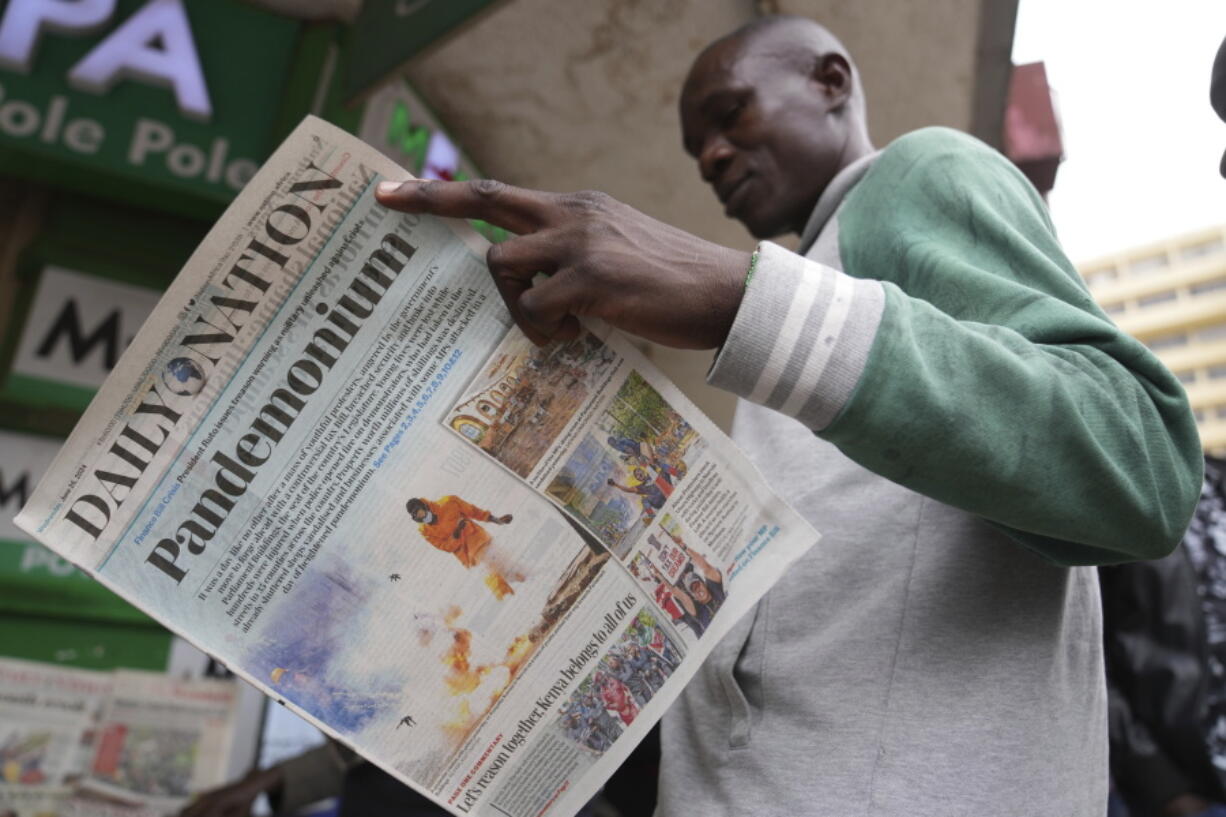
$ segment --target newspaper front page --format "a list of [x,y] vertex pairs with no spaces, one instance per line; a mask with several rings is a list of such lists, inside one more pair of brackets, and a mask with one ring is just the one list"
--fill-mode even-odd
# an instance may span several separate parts
[[711,647],[819,535],[769,491],[748,460],[617,332],[591,325],[574,341],[536,348],[514,326],[484,266],[485,242],[464,223],[388,211],[373,199],[376,182],[408,178],[404,171],[345,132],[309,117],[278,150],[217,223],[138,334],[16,521],[22,528],[268,694],[457,815],[571,815],[589,799],[669,705]]
[[112,681],[110,674],[45,665],[14,659],[0,659],[0,815],[10,813],[23,817],[29,815],[58,813],[59,805],[68,797],[72,785],[83,777],[88,766],[93,737],[105,702],[111,691]]

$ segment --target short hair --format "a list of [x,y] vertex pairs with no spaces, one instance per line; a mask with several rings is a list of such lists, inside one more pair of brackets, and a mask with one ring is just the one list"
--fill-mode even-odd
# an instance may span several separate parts
[[852,84],[849,104],[859,118],[864,119],[866,112],[865,98],[859,71],[847,48],[829,29],[811,18],[797,15],[777,14],[767,14],[754,19],[710,43],[700,53],[698,58],[719,44],[729,42],[750,43],[760,35],[778,32],[795,35],[791,42],[777,43],[768,55],[795,70],[806,72],[813,70],[815,58],[820,59],[830,54],[837,54],[847,61],[852,75]]
[[429,512],[429,508],[425,500],[418,498],[412,498],[407,501],[406,505],[406,509],[410,516],[416,516],[417,510]]

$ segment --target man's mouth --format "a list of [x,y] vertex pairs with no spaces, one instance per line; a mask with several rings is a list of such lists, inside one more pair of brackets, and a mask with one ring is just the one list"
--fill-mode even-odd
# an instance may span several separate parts
[[724,206],[725,213],[731,215],[743,198],[749,187],[747,183],[752,175],[747,173],[729,184],[721,185],[717,190],[717,197]]

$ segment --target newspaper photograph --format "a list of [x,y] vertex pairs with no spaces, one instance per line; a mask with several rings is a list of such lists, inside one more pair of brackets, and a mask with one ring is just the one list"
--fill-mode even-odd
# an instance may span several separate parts
[[[405,171],[335,126],[309,117],[291,134],[213,227],[129,347],[16,520],[21,528],[282,704],[455,814],[527,816],[572,814],[585,804],[666,709],[715,643],[819,536],[780,501],[730,441],[616,331],[593,323],[575,340],[536,348],[515,327],[485,267],[486,242],[464,223],[389,211],[373,199],[378,181],[407,179]],[[99,792],[174,800],[203,783],[193,759],[208,756],[214,735],[176,725],[176,710],[208,705],[208,695],[172,688],[108,710],[88,779]]]
[[113,689],[101,718],[90,763],[80,789],[104,796],[124,805],[144,806],[157,813],[172,813],[187,803],[193,793],[223,784],[238,695],[232,682],[213,679],[178,679],[156,673],[116,670]]
[[112,680],[109,674],[5,658],[0,660],[0,815],[9,812],[18,815],[48,813],[67,796],[71,786],[84,776],[103,707],[111,691]]

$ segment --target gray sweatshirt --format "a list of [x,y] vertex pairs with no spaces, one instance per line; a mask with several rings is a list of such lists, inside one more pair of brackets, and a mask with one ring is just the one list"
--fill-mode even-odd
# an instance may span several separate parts
[[[838,227],[846,196],[893,147],[843,171],[822,196],[802,239],[800,256],[764,243],[744,305],[708,380],[773,408],[740,401],[732,435],[779,493],[823,534],[822,540],[719,645],[664,719],[659,817],[694,815],[933,817],[1102,817],[1107,797],[1107,748],[1099,596],[1094,568],[1058,566],[1041,549],[1051,531],[1022,514],[992,521],[904,486],[910,471],[891,481],[868,470],[818,435],[855,401],[894,293],[879,281],[845,275]],[[1062,496],[1060,486],[1026,484],[1016,490],[1049,495],[1053,506],[1066,502],[1089,531],[1097,514],[1092,504]],[[966,501],[1013,508],[1008,491],[987,484],[1005,465],[994,461],[985,471],[985,494]],[[793,330],[798,359],[771,360],[775,334]],[[946,132],[923,132],[916,150],[964,145]],[[1025,427],[1033,418],[1005,415],[997,420]],[[1183,533],[1177,507],[1167,537]],[[1187,406],[1169,409],[1180,429]],[[948,468],[973,475],[973,466],[953,461]],[[1056,556],[1081,553],[1076,539]],[[958,295],[973,303],[975,283]],[[1094,554],[1111,542],[1089,541]],[[1040,423],[1029,430],[1039,438],[1047,431]],[[900,381],[917,374],[895,370]],[[913,160],[897,163],[911,173]]]

